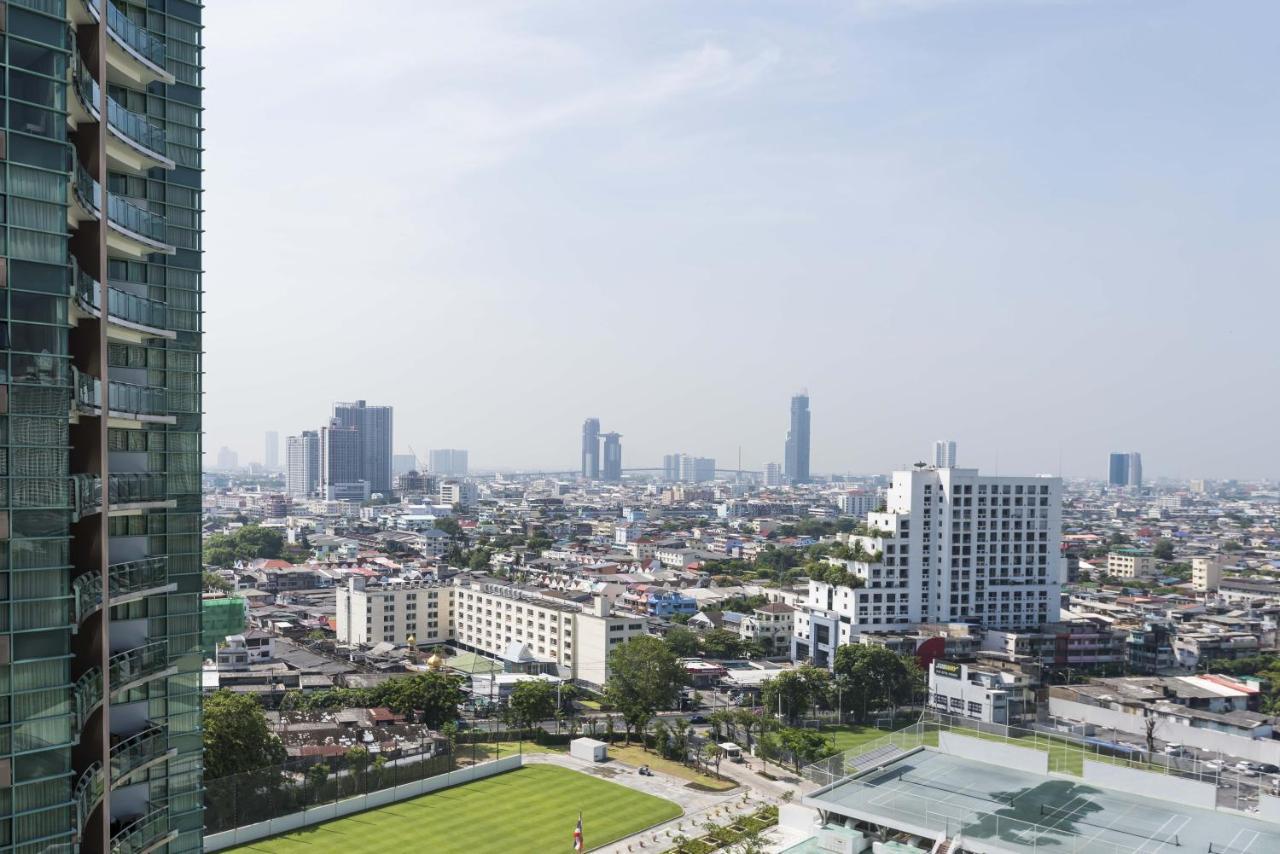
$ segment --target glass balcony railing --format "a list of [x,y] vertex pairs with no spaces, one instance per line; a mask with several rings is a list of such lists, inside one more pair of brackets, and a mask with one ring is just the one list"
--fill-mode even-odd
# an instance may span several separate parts
[[119,686],[127,685],[165,671],[169,666],[168,645],[166,641],[157,641],[110,656],[109,663],[110,682],[113,692],[119,690]]
[[166,51],[165,44],[145,29],[130,19],[113,4],[106,0],[83,0],[95,16],[101,20],[101,9],[105,2],[107,13],[106,17],[108,30],[117,40],[158,68],[164,69],[166,62]]
[[73,795],[75,801],[77,816],[77,837],[83,836],[89,817],[102,798],[105,787],[101,762],[93,762],[81,776],[77,782]]
[[154,725],[112,746],[110,758],[111,768],[111,778],[113,785],[139,768],[164,756],[169,748],[166,729]]
[[[146,116],[129,110],[108,95],[108,123],[118,132],[140,146],[167,159],[167,140],[165,130],[149,121]],[[100,120],[100,104],[101,94],[100,85],[76,55],[74,59],[73,75],[77,94],[86,110],[94,117]]]
[[108,123],[125,136],[142,147],[167,159],[167,141],[164,129],[148,121],[146,117],[127,109],[108,96]]
[[176,831],[171,828],[168,807],[163,806],[153,810],[146,815],[127,825],[111,837],[111,854],[140,854],[154,849],[168,837],[176,835]]
[[[108,502],[111,507],[168,500],[166,477],[163,473],[122,473],[108,476]],[[77,519],[100,511],[102,506],[101,477],[94,475],[78,474],[71,476],[70,490],[74,513]]]
[[[162,556],[111,565],[109,569],[110,577],[110,593],[113,605],[118,598],[165,587],[168,583],[167,558]],[[102,587],[99,573],[90,572],[79,576],[72,583],[75,607],[75,619],[77,625],[102,606]]]
[[[165,329],[167,322],[167,307],[165,303],[138,296],[114,287],[109,287],[109,317],[127,322],[158,329]],[[76,297],[85,308],[101,312],[101,284],[79,269],[73,260],[71,267],[71,275]]]
[[[125,197],[108,193],[108,221],[120,229],[124,229],[141,236],[155,243],[166,244],[167,234],[165,221],[163,217],[139,206]],[[101,217],[102,193],[100,183],[77,161],[75,185],[75,191],[84,206],[97,216]]]
[[[109,411],[115,413],[132,413],[146,415],[167,415],[167,397],[165,389],[147,386],[111,381],[109,385],[108,403]],[[93,410],[102,410],[101,380],[94,376],[76,371],[76,403],[82,408]]]
[[77,724],[77,732],[83,729],[93,711],[101,704],[103,697],[103,687],[100,668],[92,668],[80,677],[74,685],[74,696]]
[[164,218],[133,203],[118,195],[108,194],[108,218],[111,223],[159,243],[166,243],[166,228]]
[[74,187],[76,194],[83,205],[96,215],[101,216],[101,188],[99,183],[88,171],[84,166],[77,161]]

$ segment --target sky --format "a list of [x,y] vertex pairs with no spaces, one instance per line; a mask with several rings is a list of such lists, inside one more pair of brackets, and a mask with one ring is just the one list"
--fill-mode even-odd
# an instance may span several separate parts
[[623,434],[624,467],[660,465],[663,453],[686,452],[755,470],[782,459],[790,396],[804,387],[812,399],[814,473],[882,473],[927,457],[934,439],[956,439],[960,464],[1002,473],[1105,477],[1108,451],[1142,451],[1146,477],[1279,478],[1280,206],[1280,5],[1269,0],[832,0],[825,2],[550,0],[507,2],[412,0],[220,0],[205,7],[206,453],[229,445],[244,462],[263,459],[263,432],[318,429],[336,399],[394,405],[396,451],[467,447],[473,468],[575,469],[584,417]]

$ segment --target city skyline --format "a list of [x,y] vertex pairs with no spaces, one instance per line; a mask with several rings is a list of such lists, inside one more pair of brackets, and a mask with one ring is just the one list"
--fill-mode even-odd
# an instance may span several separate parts
[[[1272,234],[1280,114],[1259,107],[1280,63],[1266,40],[1280,16],[1275,3],[1197,4],[950,2],[791,4],[742,16],[735,4],[709,2],[694,10],[636,5],[379,3],[382,14],[351,16],[290,0],[261,5],[229,0],[206,9],[219,61],[207,65],[207,127],[227,168],[211,170],[207,271],[228,285],[207,295],[206,442],[256,460],[265,429],[296,436],[330,400],[364,396],[397,406],[398,447],[469,447],[475,467],[575,467],[574,435],[587,412],[626,435],[626,459],[652,464],[677,447],[758,468],[779,460],[786,423],[778,402],[803,385],[814,396],[813,471],[881,472],[921,457],[940,432],[962,443],[966,464],[1007,471],[1094,475],[1113,447],[1142,447],[1149,477],[1280,478],[1267,428],[1280,412],[1268,394],[1280,345],[1267,323],[1280,312]],[[348,54],[353,24],[368,43],[394,44],[414,31],[419,49],[317,69],[274,61],[281,52]],[[1157,373],[1231,401],[1231,418],[1166,417]],[[430,396],[408,393],[398,365],[417,364],[422,327],[437,353],[467,353],[467,370],[432,372]],[[260,155],[266,122],[311,129],[286,170]],[[403,169],[371,173],[350,150],[390,151],[409,137],[425,146]],[[352,330],[381,329],[378,372],[362,364]],[[834,350],[846,340],[894,365],[851,368]],[[618,297],[627,336],[601,312],[601,293]],[[315,104],[360,101],[360,124]],[[671,324],[673,306],[708,323],[706,331]],[[266,346],[303,355],[263,368]],[[400,245],[372,260],[350,246]],[[305,282],[310,296],[304,309],[286,282]],[[258,27],[237,26],[246,14],[269,15]],[[282,25],[298,14],[306,30]],[[729,348],[729,329],[747,345]]]

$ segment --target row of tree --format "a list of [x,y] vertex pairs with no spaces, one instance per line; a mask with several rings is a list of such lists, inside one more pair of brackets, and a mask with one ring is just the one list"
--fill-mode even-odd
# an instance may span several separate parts
[[866,723],[874,713],[896,706],[910,704],[919,698],[924,689],[924,674],[914,659],[896,654],[882,647],[849,644],[838,647],[831,672],[808,664],[784,672],[762,684],[762,702],[766,709],[793,724],[812,708],[839,711],[853,716],[858,723]]

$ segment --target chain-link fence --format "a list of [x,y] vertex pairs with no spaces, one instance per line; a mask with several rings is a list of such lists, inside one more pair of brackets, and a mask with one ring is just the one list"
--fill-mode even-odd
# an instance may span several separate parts
[[1254,773],[1252,777],[1218,763],[1153,751],[1131,744],[1084,737],[1072,731],[1059,731],[1043,726],[1028,728],[981,721],[934,711],[925,711],[915,724],[858,747],[812,763],[802,770],[803,777],[820,786],[826,786],[884,763],[896,756],[919,747],[938,747],[940,732],[950,732],[1048,752],[1048,771],[1078,777],[1083,776],[1085,759],[1208,783],[1216,787],[1218,805],[1241,810],[1256,809],[1260,792],[1275,784]]

